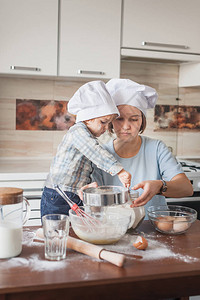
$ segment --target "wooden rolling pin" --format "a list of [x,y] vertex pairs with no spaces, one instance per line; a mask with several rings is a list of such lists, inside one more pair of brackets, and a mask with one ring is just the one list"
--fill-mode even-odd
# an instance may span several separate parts
[[[105,260],[119,267],[122,267],[125,261],[125,257],[123,254],[115,253],[106,250],[102,247],[92,244],[86,242],[72,237],[68,236],[67,241],[67,248],[71,249],[95,258]],[[43,229],[39,228],[36,232],[36,237],[38,237],[42,239],[44,239]]]

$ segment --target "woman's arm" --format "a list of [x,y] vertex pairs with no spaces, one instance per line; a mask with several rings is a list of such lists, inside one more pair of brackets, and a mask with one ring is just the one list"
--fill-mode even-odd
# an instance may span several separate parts
[[182,173],[175,176],[169,181],[167,182],[167,186],[168,186],[167,190],[163,195],[167,197],[179,198],[191,196],[193,195],[193,189],[192,185],[187,177],[184,173]]
[[[192,196],[193,192],[193,190],[192,185],[187,177],[184,173],[182,173],[175,176],[169,181],[166,182],[168,187],[166,193],[165,191],[162,195],[167,197],[180,198],[190,196]],[[138,206],[145,205],[151,198],[159,193],[163,183],[162,182],[161,180],[150,180],[146,181],[143,181],[140,183],[134,186],[133,189],[136,190],[140,188],[141,188],[145,191],[134,201],[134,206]]]

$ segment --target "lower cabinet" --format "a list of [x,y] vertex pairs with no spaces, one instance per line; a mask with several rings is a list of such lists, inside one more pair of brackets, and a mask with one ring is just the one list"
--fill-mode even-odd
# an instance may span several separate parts
[[30,209],[31,209],[29,220],[23,225],[25,226],[40,226],[41,224],[40,203],[43,189],[47,174],[45,173],[36,173],[38,174],[32,173],[9,173],[0,174],[0,187],[14,187],[23,189],[23,195],[28,201],[30,205]]

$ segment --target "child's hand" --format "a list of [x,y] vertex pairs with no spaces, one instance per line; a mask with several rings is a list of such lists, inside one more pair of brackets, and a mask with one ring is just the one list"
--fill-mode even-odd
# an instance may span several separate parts
[[97,182],[93,182],[89,184],[84,186],[78,191],[78,195],[83,202],[83,191],[84,189],[94,187],[94,188],[98,187],[98,186]]
[[123,169],[117,174],[120,180],[125,187],[129,188],[131,184],[131,174]]

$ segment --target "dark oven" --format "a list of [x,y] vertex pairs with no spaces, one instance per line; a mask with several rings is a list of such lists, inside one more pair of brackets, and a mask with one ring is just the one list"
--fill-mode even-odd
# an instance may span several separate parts
[[188,177],[193,186],[193,190],[194,192],[192,196],[183,198],[166,198],[167,203],[170,204],[185,206],[195,209],[197,212],[197,217],[200,221],[200,164],[192,161],[183,160],[179,160],[187,177]]

